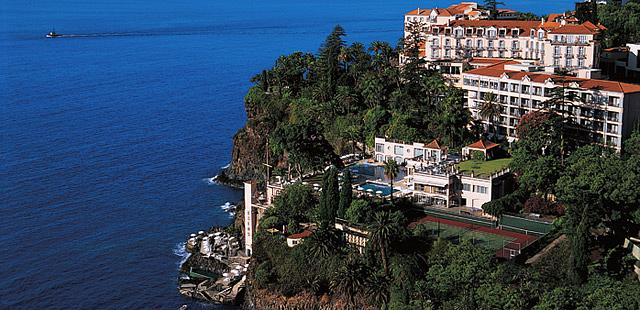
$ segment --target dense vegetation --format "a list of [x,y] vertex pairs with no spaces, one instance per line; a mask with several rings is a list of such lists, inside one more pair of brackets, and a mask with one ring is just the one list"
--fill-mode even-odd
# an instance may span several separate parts
[[591,16],[590,20],[602,23],[607,29],[604,33],[603,47],[612,47],[623,46],[627,43],[635,43],[640,41],[640,2],[636,0],[630,0],[625,5],[621,5],[619,1],[609,1],[604,5],[598,5],[595,18]]
[[[411,216],[409,201],[397,200],[393,203],[369,198],[353,200],[344,215],[348,221],[370,231],[370,237],[363,255],[347,246],[332,226],[331,214],[340,204],[343,193],[350,192],[350,186],[344,186],[338,192],[322,191],[318,200],[316,192],[301,184],[288,187],[276,201],[275,207],[269,210],[269,217],[261,225],[254,248],[254,285],[259,289],[265,289],[287,296],[293,296],[302,292],[339,299],[353,309],[370,307],[390,309],[637,309],[640,305],[640,283],[629,275],[632,261],[613,232],[596,237],[592,232],[601,225],[618,230],[622,237],[639,224],[638,207],[620,202],[637,200],[630,195],[639,195],[624,185],[624,193],[606,193],[601,197],[610,209],[588,210],[594,214],[583,212],[584,205],[571,199],[573,193],[590,192],[601,186],[613,188],[604,184],[611,180],[596,175],[605,161],[632,164],[639,159],[638,154],[620,158],[597,147],[587,146],[576,150],[567,161],[567,171],[558,182],[557,191],[568,191],[559,196],[568,207],[568,214],[560,221],[554,235],[565,233],[570,237],[530,266],[498,261],[492,252],[466,242],[455,244],[443,239],[434,239],[420,224],[409,230],[407,220]],[[282,235],[266,233],[264,228],[298,220],[301,216],[321,224],[312,236],[296,247],[288,248]],[[339,183],[337,169],[331,167],[325,174],[325,184]],[[282,208],[292,208],[295,201],[307,201],[309,207],[292,212],[283,212]],[[595,163],[584,160],[585,152],[596,157]],[[586,187],[583,183],[594,177],[600,180]],[[635,219],[629,217],[630,210],[635,210]],[[610,217],[615,212],[622,212],[615,218]],[[614,165],[619,177],[621,172]],[[600,254],[590,255],[594,250]],[[590,169],[583,165],[594,165]]]
[[[472,120],[468,111],[463,106],[463,95],[461,90],[450,88],[439,73],[424,69],[418,56],[420,41],[419,35],[410,36],[406,43],[394,48],[383,42],[373,42],[368,48],[358,42],[348,45],[344,42],[345,31],[338,25],[322,45],[318,55],[298,52],[279,58],[273,68],[265,71],[253,78],[254,85],[245,98],[247,108],[255,117],[248,125],[268,127],[270,162],[279,166],[276,173],[294,176],[323,167],[329,163],[340,165],[337,155],[360,152],[364,144],[372,147],[375,136],[408,141],[427,141],[436,137],[444,144],[456,148],[473,139],[479,131],[474,134],[469,130]],[[406,63],[401,71],[398,65],[399,52],[404,52]]]
[[[626,250],[621,247],[623,238],[638,234],[640,227],[640,133],[636,133],[627,141],[621,154],[602,146],[584,145],[576,138],[569,120],[552,108],[526,115],[517,128],[518,141],[510,151],[513,157],[511,168],[516,174],[518,189],[513,193],[483,206],[487,212],[498,215],[504,212],[532,212],[559,216],[553,236],[566,235],[567,239],[531,265],[498,261],[493,253],[465,242],[455,244],[429,236],[421,225],[408,229],[411,202],[400,199],[389,201],[352,197],[349,171],[341,173],[338,155],[361,151],[364,145],[372,146],[374,136],[411,141],[437,138],[454,149],[477,137],[480,132],[463,106],[461,91],[448,86],[438,73],[423,69],[418,56],[419,37],[411,35],[396,49],[383,42],[374,42],[369,49],[358,43],[347,45],[343,42],[344,31],[338,26],[324,43],[318,55],[299,53],[280,57],[273,68],[258,75],[246,99],[249,110],[260,111],[252,121],[269,128],[270,163],[276,163],[280,174],[299,175],[335,164],[325,171],[320,194],[301,182],[287,187],[261,221],[254,248],[253,285],[287,296],[305,292],[342,299],[353,309],[372,307],[394,309],[634,309],[640,308],[640,283],[629,276],[632,262]],[[333,226],[336,216],[370,232],[364,255],[347,246]],[[301,231],[299,223],[318,223],[312,236],[296,247],[288,248],[282,235],[267,233],[267,228],[286,229],[288,234]],[[562,107],[568,97],[551,97],[548,106]],[[494,107],[488,104],[483,117],[491,121]],[[403,70],[398,68],[399,51],[407,57]],[[398,168],[390,164],[385,169],[389,175]]]

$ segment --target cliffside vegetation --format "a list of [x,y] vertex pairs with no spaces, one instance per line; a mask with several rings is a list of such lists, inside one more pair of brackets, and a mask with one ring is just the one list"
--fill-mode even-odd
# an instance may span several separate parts
[[[640,134],[636,133],[627,145],[625,155],[621,156],[599,146],[577,147],[561,165],[557,145],[548,147],[551,157],[544,160],[558,162],[560,177],[548,177],[549,172],[538,169],[537,159],[545,155],[528,153],[528,146],[543,142],[533,137],[548,137],[551,133],[540,133],[536,130],[520,145],[519,156],[530,158],[514,166],[530,176],[522,181],[523,192],[540,204],[546,203],[541,193],[554,194],[568,212],[557,223],[555,235],[566,234],[566,238],[531,265],[525,266],[513,261],[505,262],[495,259],[495,253],[464,241],[456,245],[444,239],[434,239],[425,226],[419,225],[409,229],[408,219],[415,218],[409,201],[398,199],[392,203],[370,198],[354,199],[344,213],[344,218],[349,222],[368,231],[370,235],[363,254],[348,246],[333,227],[333,220],[350,185],[343,186],[341,191],[323,190],[319,198],[303,184],[289,186],[276,200],[274,207],[268,211],[255,238],[251,286],[259,292],[269,292],[270,304],[261,301],[251,306],[312,309],[628,309],[637,309],[640,305],[640,284],[631,274],[634,260],[622,246],[622,238],[636,235],[640,224],[639,195],[635,188],[639,188]],[[288,248],[283,235],[266,233],[266,228],[280,228],[285,224],[292,233],[298,221],[319,222],[319,227],[312,236],[293,248]],[[336,167],[325,172],[323,189],[339,183]],[[535,172],[546,182],[536,182]],[[545,124],[550,118],[535,118]]]
[[[434,71],[424,69],[419,58],[420,41],[417,35],[406,40],[406,44],[393,47],[384,42],[374,42],[368,47],[358,43],[346,44],[344,40],[346,33],[337,25],[322,45],[317,55],[299,52],[279,57],[272,68],[257,75],[251,80],[255,83],[244,98],[249,122],[235,137],[233,160],[228,173],[239,178],[263,176],[268,142],[269,163],[277,167],[275,173],[292,176],[323,167],[329,163],[339,164],[338,155],[361,152],[363,145],[373,146],[374,137],[379,136],[408,141],[428,141],[434,138],[451,147],[458,147],[477,136],[478,132],[473,133],[466,128],[471,122],[470,114],[463,106],[463,95],[461,90],[448,86],[440,74]],[[406,63],[401,71],[398,65],[400,51],[405,55]]]

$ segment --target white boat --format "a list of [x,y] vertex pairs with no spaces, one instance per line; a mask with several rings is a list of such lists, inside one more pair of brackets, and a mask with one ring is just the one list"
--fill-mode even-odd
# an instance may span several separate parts
[[55,32],[55,30],[50,31],[48,34],[46,34],[47,39],[48,38],[54,38],[61,37],[62,35]]

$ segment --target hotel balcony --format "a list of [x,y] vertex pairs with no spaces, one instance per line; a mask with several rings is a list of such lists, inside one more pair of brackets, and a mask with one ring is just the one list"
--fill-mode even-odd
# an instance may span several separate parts
[[560,54],[555,54],[554,53],[553,58],[562,58],[562,55]]
[[580,59],[586,59],[586,55],[584,54],[578,54],[577,58]]

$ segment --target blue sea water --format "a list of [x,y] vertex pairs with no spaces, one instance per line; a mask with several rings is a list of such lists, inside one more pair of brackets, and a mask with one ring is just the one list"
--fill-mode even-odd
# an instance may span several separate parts
[[[451,1],[313,0],[230,1],[214,0],[99,0],[85,1],[3,0],[0,11],[0,308],[176,308],[183,304],[205,307],[180,297],[176,290],[177,266],[182,258],[179,245],[190,232],[211,226],[227,224],[231,218],[218,206],[240,200],[240,191],[205,182],[230,161],[231,138],[245,120],[242,98],[248,87],[250,77],[271,65],[277,56],[299,50],[314,52],[335,24],[341,24],[348,33],[347,41],[397,41],[402,31],[402,13],[416,7],[447,6]],[[573,1],[528,1],[507,1],[511,8],[541,13],[571,9]],[[54,27],[58,33],[79,35],[71,38],[45,39],[43,35]]]

